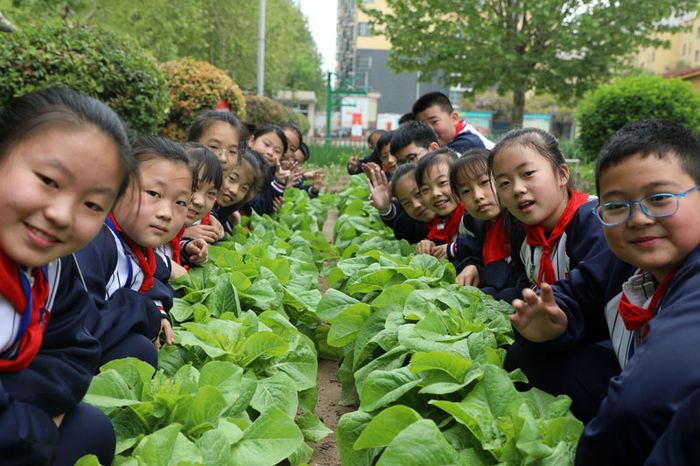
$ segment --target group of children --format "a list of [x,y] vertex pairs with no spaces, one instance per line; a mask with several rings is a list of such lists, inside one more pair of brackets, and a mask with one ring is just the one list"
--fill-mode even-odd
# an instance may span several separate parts
[[[129,137],[120,117],[99,101],[68,89],[50,89],[15,98],[0,113],[0,254],[4,276],[0,286],[0,459],[12,464],[72,464],[84,454],[96,454],[101,464],[110,464],[115,450],[115,434],[110,422],[101,411],[81,402],[93,375],[106,361],[133,356],[157,367],[159,345],[174,343],[169,311],[173,302],[173,291],[167,282],[208,261],[208,246],[216,243],[247,213],[272,214],[282,206],[284,189],[301,188],[317,196],[324,176],[320,170],[304,173],[302,167],[310,155],[300,130],[292,123],[259,126],[248,138],[248,128],[229,112],[205,111],[192,122],[185,144],[154,136]],[[303,178],[313,181],[304,186]]]
[[507,370],[522,369],[530,381],[518,388],[537,387],[555,395],[566,394],[572,398],[572,412],[587,425],[577,450],[576,464],[696,464],[700,459],[697,435],[700,425],[689,411],[700,408],[700,369],[696,371],[694,347],[700,331],[700,286],[700,139],[683,125],[667,120],[645,120],[625,126],[609,139],[601,151],[596,166],[597,197],[574,190],[568,166],[555,138],[540,128],[513,129],[494,145],[459,119],[444,94],[432,93],[422,96],[413,107],[413,119],[392,132],[381,134],[373,150],[381,159],[351,160],[348,171],[362,170],[368,177],[370,200],[397,238],[416,244],[416,252],[450,260],[456,266],[458,284],[476,286],[496,298],[512,302],[515,342],[509,347],[504,365]]

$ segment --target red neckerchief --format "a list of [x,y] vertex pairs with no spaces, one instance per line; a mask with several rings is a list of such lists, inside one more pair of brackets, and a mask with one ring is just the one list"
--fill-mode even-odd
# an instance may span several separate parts
[[174,260],[177,264],[181,265],[180,257],[181,247],[180,242],[184,234],[185,226],[183,225],[179,232],[169,243],[173,249],[173,255],[172,260]]
[[[442,241],[446,244],[452,241],[452,237],[458,232],[465,209],[461,201],[450,217],[441,217],[437,216],[432,220],[426,223],[430,229],[427,238],[433,240],[437,240]],[[444,225],[440,225],[443,221]]]
[[502,212],[493,224],[489,221],[486,222],[486,234],[482,253],[484,265],[504,259],[510,255],[510,239],[503,225],[504,214]]
[[543,246],[543,251],[540,261],[540,266],[536,288],[539,288],[543,280],[550,284],[555,284],[556,277],[551,260],[551,254],[554,246],[563,234],[566,228],[580,206],[588,201],[588,195],[575,190],[569,190],[570,198],[565,209],[551,233],[548,239],[545,234],[545,228],[539,225],[524,225],[527,244],[534,247]]
[[453,139],[457,137],[462,131],[465,127],[466,126],[466,122],[462,120],[460,120],[457,125],[456,130],[455,137],[454,135]]
[[209,212],[203,217],[200,223],[202,225],[209,225],[210,223],[211,212]]
[[[0,293],[15,309],[20,315],[30,311],[30,319],[19,343],[15,359],[0,359],[0,372],[15,372],[26,368],[38,353],[42,342],[44,330],[50,316],[49,312],[42,311],[48,297],[49,291],[48,281],[41,267],[33,268],[32,275],[34,282],[29,295],[25,293],[20,280],[27,278],[20,277],[21,271],[19,265],[7,256],[4,252],[0,251]],[[28,307],[31,296],[31,308]]]
[[630,303],[623,291],[618,307],[618,311],[623,320],[626,328],[630,331],[635,331],[643,327],[643,330],[640,341],[643,341],[649,330],[647,324],[655,315],[655,311],[657,304],[668,288],[672,279],[677,271],[677,269],[665,277],[653,293],[649,308],[645,308]]
[[142,283],[138,291],[144,293],[153,286],[153,278],[156,268],[156,262],[153,248],[142,247],[127,235],[119,225],[111,212],[109,217],[113,222],[117,230],[121,235],[124,241],[128,244],[135,255],[138,262],[138,264],[144,275],[143,283]]

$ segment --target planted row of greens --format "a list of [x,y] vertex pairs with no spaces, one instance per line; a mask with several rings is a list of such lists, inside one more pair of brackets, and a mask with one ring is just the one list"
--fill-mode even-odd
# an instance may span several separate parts
[[329,289],[317,305],[316,314],[331,325],[326,342],[343,354],[339,374],[342,384],[342,404],[359,404],[359,410],[341,417],[336,435],[343,464],[362,465],[486,464],[573,464],[576,444],[584,426],[569,412],[570,399],[564,396],[554,397],[536,389],[521,393],[515,389],[514,382],[527,380],[519,370],[508,374],[502,367],[506,352],[503,347],[512,342],[512,330],[507,316],[512,310],[510,305],[495,300],[474,288],[456,286],[454,267],[446,261],[415,253],[414,249],[404,241],[391,240],[375,209],[367,205],[368,194],[363,176],[357,176],[339,198],[340,215],[335,228],[336,246],[342,247],[342,258],[328,274]]
[[171,283],[178,294],[172,311],[175,344],[161,349],[157,374],[148,364],[134,359],[112,361],[101,368],[101,373],[94,378],[85,400],[103,410],[111,419],[117,435],[116,465],[221,464],[273,465],[286,460],[292,465],[308,463],[314,450],[305,442],[316,442],[331,433],[312,412],[316,403],[317,350],[314,341],[320,321],[315,312],[321,296],[317,277],[324,260],[335,258],[335,251],[320,232],[327,214],[325,205],[299,190],[289,190],[285,195],[285,202],[276,219],[254,215],[234,231],[231,240],[210,248],[210,263]]

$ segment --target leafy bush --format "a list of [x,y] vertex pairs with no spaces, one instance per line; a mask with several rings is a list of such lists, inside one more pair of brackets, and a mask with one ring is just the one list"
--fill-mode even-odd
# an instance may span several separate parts
[[50,87],[67,87],[97,98],[113,108],[133,130],[140,134],[155,134],[160,124],[164,121],[169,103],[164,75],[153,58],[141,49],[134,40],[97,28],[81,26],[70,27],[60,22],[46,22],[25,30],[0,35],[0,107],[14,97]]
[[579,108],[578,120],[581,130],[579,138],[583,149],[587,156],[595,157],[606,140],[615,132],[626,124],[646,118],[666,118],[674,120],[687,126],[697,133],[700,129],[700,96],[692,90],[690,84],[679,79],[665,79],[659,76],[634,76],[621,79],[611,84],[601,86],[586,96]]
[[290,121],[296,124],[301,130],[303,134],[307,134],[310,128],[310,124],[307,118],[303,115],[292,110],[265,96],[250,95],[246,95],[245,98],[248,117],[247,121],[259,126],[266,124],[273,124],[278,125]]
[[246,112],[246,104],[239,87],[226,72],[206,62],[197,61],[190,57],[186,57],[179,60],[174,60],[160,65],[168,78],[168,90],[172,103],[167,122],[162,132],[163,135],[177,141],[184,141],[189,126],[195,117],[203,111],[214,109],[222,99],[227,102],[232,112],[240,118],[245,120]]

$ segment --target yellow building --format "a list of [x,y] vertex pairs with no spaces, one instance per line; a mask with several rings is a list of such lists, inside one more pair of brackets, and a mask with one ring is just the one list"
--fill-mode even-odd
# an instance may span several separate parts
[[691,27],[689,31],[675,34],[664,34],[659,37],[670,41],[670,48],[666,49],[662,48],[645,48],[640,51],[634,61],[635,65],[654,74],[663,74],[674,69],[700,67],[700,18],[694,13],[687,15],[680,19],[671,20],[676,23]]

